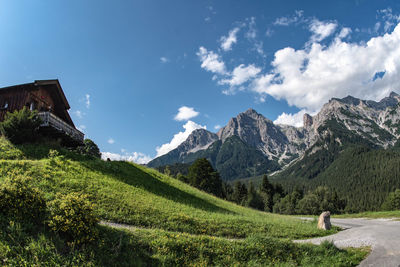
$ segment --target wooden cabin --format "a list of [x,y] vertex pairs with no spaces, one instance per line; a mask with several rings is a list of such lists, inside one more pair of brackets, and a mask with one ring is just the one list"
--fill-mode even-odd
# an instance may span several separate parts
[[84,134],[78,130],[76,128],[68,112],[70,107],[58,79],[54,80],[37,80],[32,83],[18,85],[0,88],[0,121],[3,121],[7,112],[12,112],[16,110],[21,110],[24,106],[32,110],[37,110],[38,114],[42,121],[40,128],[40,132],[59,139],[65,144],[69,146],[77,146],[83,143]]

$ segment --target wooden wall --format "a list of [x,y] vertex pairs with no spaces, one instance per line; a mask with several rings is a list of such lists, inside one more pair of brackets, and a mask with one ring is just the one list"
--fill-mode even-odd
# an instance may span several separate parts
[[[0,90],[0,121],[4,120],[4,117],[6,113],[11,111],[22,109],[25,104],[28,97],[28,91],[22,88],[14,88],[12,89],[8,89]],[[7,109],[3,109],[6,103],[8,103],[8,105]]]
[[[57,96],[55,88],[48,86],[43,86],[37,87],[32,84],[28,84],[24,85],[16,86],[0,89],[0,121],[3,121],[6,113],[21,109],[25,106],[30,108],[30,103],[35,102],[35,110],[42,111],[50,111],[58,117],[74,127],[75,127],[67,112],[65,105],[61,102]],[[3,109],[5,103],[9,103],[7,109]]]

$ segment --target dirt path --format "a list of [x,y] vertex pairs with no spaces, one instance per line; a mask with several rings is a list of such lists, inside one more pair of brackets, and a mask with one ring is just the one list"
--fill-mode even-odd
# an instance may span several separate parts
[[105,221],[100,221],[99,224],[115,228],[122,229],[132,230],[141,229],[145,229],[147,228],[142,228],[130,225],[117,223]]
[[320,244],[322,241],[327,240],[332,241],[336,246],[341,248],[371,246],[372,250],[369,256],[365,260],[361,262],[360,266],[376,266],[383,267],[400,266],[400,221],[396,221],[388,219],[359,219],[331,219],[332,224],[346,229],[334,235],[329,236],[304,240],[298,240],[294,242]]
[[[106,221],[100,221],[99,224],[102,225],[108,226],[113,228],[122,229],[126,229],[131,231],[143,229],[141,230],[152,230],[149,228],[139,227],[125,224],[117,223]],[[241,238],[233,238],[221,237],[206,235],[208,236],[210,237],[222,239],[230,241],[242,241],[245,239]],[[199,235],[197,234],[192,234],[184,232],[181,233],[183,233],[191,236],[201,236]],[[203,236],[206,236],[204,235],[200,235]]]

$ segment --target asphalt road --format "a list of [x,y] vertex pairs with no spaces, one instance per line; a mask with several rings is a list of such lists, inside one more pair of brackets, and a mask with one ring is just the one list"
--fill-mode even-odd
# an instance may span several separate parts
[[305,240],[298,240],[294,242],[307,242],[315,244],[319,244],[325,240],[333,241],[336,246],[340,248],[351,247],[356,247],[371,246],[372,250],[370,254],[359,266],[372,266],[385,267],[400,266],[400,221],[396,221],[388,219],[363,219],[331,219],[331,223],[344,229],[346,229],[336,234],[324,237]]

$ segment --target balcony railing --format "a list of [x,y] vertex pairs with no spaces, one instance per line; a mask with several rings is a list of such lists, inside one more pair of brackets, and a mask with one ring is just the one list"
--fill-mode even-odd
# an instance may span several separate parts
[[38,115],[39,117],[42,121],[41,127],[50,127],[55,129],[67,135],[76,141],[80,143],[82,143],[84,139],[84,134],[67,123],[55,115],[50,112],[39,112]]

